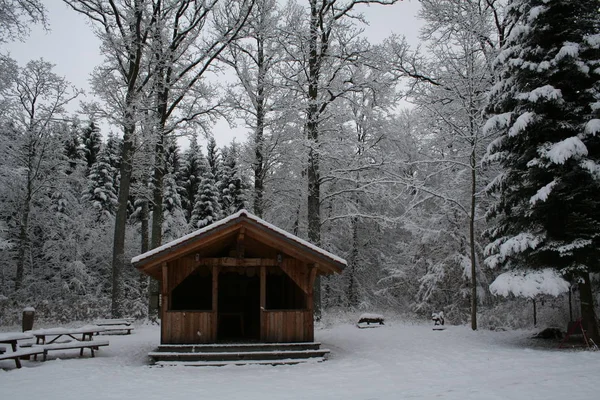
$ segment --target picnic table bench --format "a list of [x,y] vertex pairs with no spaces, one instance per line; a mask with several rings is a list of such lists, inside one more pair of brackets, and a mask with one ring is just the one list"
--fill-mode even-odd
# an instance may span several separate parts
[[108,340],[102,339],[97,340],[79,341],[49,344],[42,346],[44,350],[43,355],[43,361],[46,361],[48,352],[53,350],[57,350],[80,349],[80,356],[83,356],[84,349],[86,348],[90,349],[91,357],[95,357],[94,351],[99,350],[99,347],[108,346],[109,344]]
[[111,332],[122,331],[127,333],[125,334],[129,334],[136,328],[132,324],[132,320],[124,318],[126,319],[103,319],[94,321],[94,325],[95,325],[104,329],[100,332]]
[[[89,325],[79,328],[56,328],[42,329],[29,332],[36,337],[36,344],[43,348],[43,360],[45,361],[49,351],[57,350],[80,349],[80,356],[83,356],[83,352],[85,348],[89,348],[93,358],[95,356],[94,351],[99,349],[99,347],[109,345],[108,340],[93,340],[93,335],[105,331],[104,327],[93,325]],[[60,338],[67,339],[66,341],[60,340]],[[34,358],[37,359],[37,354]]]
[[21,348],[18,344],[18,340],[25,340],[34,338],[31,334],[18,332],[9,332],[5,333],[0,333],[0,343],[10,345],[10,352],[7,347],[4,347],[4,351],[0,354],[0,360],[14,360],[17,368],[21,368],[21,364],[20,359],[23,357],[27,357],[32,355],[36,356],[44,353],[44,348],[38,347]]

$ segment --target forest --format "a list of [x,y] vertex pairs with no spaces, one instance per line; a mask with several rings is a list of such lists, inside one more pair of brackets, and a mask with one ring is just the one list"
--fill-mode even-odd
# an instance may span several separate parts
[[[24,38],[33,24],[52,28],[42,0],[1,0],[0,8],[0,325],[17,323],[24,307],[34,307],[40,318],[59,322],[125,316],[143,319],[155,314],[157,285],[131,267],[131,258],[244,209],[349,261],[343,274],[319,280],[320,312],[381,311],[427,318],[442,310],[450,324],[469,324],[474,329],[520,328],[536,323],[564,327],[568,321],[582,317],[592,337],[599,338],[594,306],[600,299],[600,24],[598,0],[420,0],[420,44],[412,47],[400,34],[372,44],[362,32],[367,22],[359,7],[403,7],[398,0],[62,0],[86,22],[100,41],[103,60],[89,77],[94,99],[71,111],[83,93],[41,58],[19,65],[2,46]],[[241,122],[248,134],[245,140],[218,147],[212,129],[218,119]]]

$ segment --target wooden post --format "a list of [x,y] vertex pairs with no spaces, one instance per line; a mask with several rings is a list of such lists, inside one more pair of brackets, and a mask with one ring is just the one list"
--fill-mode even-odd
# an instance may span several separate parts
[[314,310],[314,284],[318,270],[315,264],[310,267],[309,274],[309,281],[308,286],[309,290],[308,295],[308,307],[311,311]]
[[161,316],[169,309],[169,305],[168,301],[169,293],[168,270],[167,263],[163,261],[162,266],[162,274],[161,291],[162,299]]
[[537,325],[537,317],[536,300],[534,299],[532,299],[533,303],[533,315],[534,327],[538,326]]
[[218,340],[217,339],[218,329],[218,286],[219,266],[213,266],[212,271],[212,307],[213,317],[212,336],[214,341]]
[[169,293],[168,270],[167,263],[163,262],[161,265],[162,271],[162,280],[160,283],[160,291],[162,299],[162,303],[157,301],[157,305],[159,309],[161,320],[161,343],[164,343],[164,341],[167,336],[167,331],[171,328],[167,320],[166,315],[169,309]]
[[266,267],[261,265],[260,270],[260,340],[264,341],[266,337],[266,326],[265,328],[266,320],[265,312],[266,304]]
[[309,320],[305,322],[307,323],[306,332],[306,341],[314,341],[314,285],[316,278],[318,270],[317,265],[315,264],[310,267],[308,278],[309,279],[308,286],[309,290],[307,298],[307,307],[309,311]]

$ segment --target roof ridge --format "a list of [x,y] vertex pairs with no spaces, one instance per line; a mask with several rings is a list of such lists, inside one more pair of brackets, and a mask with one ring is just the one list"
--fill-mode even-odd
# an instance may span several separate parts
[[274,225],[259,217],[251,213],[246,209],[242,209],[229,216],[174,240],[132,258],[130,263],[134,264],[160,253],[173,247],[193,239],[198,236],[211,231],[219,227],[227,224],[239,218],[244,217],[268,229],[318,253],[340,264],[347,265],[346,260],[287,231]]

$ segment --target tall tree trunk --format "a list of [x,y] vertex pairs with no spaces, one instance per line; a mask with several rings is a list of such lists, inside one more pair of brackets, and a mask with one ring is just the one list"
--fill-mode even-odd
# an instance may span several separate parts
[[600,345],[600,337],[597,318],[595,312],[594,299],[589,272],[586,272],[581,275],[581,282],[579,283],[580,297],[580,302],[582,321],[583,325],[587,332],[588,337],[592,339],[597,345]]
[[160,132],[155,149],[155,162],[153,178],[152,212],[151,239],[151,249],[158,247],[162,244],[163,203],[164,177],[165,171],[164,148],[164,136]]
[[[156,131],[158,136],[155,148],[155,161],[153,177],[153,182],[151,244],[151,249],[161,246],[162,242],[163,207],[164,187],[164,178],[166,165],[165,154],[165,132],[166,122],[168,117],[167,104],[170,92],[168,87],[171,76],[171,67],[166,70],[158,73],[160,85],[157,89],[157,106],[158,122],[156,127]],[[158,315],[160,283],[151,277],[149,288],[149,317],[154,317]]]
[[[141,217],[140,215],[141,223],[141,255],[149,250],[149,209],[148,200],[144,198],[141,205]],[[139,283],[141,299],[148,295],[149,277],[145,274],[139,271]],[[150,313],[150,307],[147,312]],[[148,185],[143,185],[146,187]]]
[[[163,202],[164,165],[165,164],[164,155],[164,137],[160,133],[155,150],[155,165],[153,179],[153,198],[152,215],[151,238],[151,249],[159,247],[162,243]],[[148,290],[148,315],[150,319],[156,318],[158,314],[159,302],[159,290],[160,292],[159,282],[153,278],[150,278]]]
[[31,204],[33,188],[32,178],[33,166],[33,158],[32,149],[30,146],[27,151],[28,159],[27,181],[25,198],[22,205],[22,212],[19,231],[19,245],[17,259],[15,282],[15,290],[19,290],[22,285],[24,277],[25,263],[27,249],[29,248],[29,235],[28,231],[29,227],[29,220],[31,209]]
[[[320,199],[320,184],[319,161],[318,147],[319,139],[319,128],[318,121],[319,117],[318,98],[319,70],[319,63],[317,46],[318,42],[318,9],[316,0],[310,0],[311,15],[310,20],[309,55],[308,100],[306,131],[309,147],[307,174],[308,180],[308,235],[309,241],[318,246],[321,244]],[[314,297],[314,302],[315,318],[320,321],[321,315],[321,278],[317,276],[313,293]]]
[[[121,156],[120,181],[118,199],[118,206],[115,221],[115,225],[113,245],[112,278],[111,314],[113,318],[118,318],[122,316],[122,275],[125,264],[125,240],[127,216],[132,169],[133,143],[133,138],[135,123],[124,125],[124,131],[123,144]],[[133,116],[129,115],[127,121],[133,121]]]
[[476,200],[476,182],[477,174],[476,165],[477,161],[476,158],[476,148],[474,144],[470,158],[471,170],[471,196],[469,220],[469,241],[471,264],[471,326],[472,330],[477,330],[477,305],[478,301],[477,294],[477,266],[475,242],[475,222]]
[[254,213],[259,217],[263,218],[264,206],[263,202],[264,192],[264,133],[265,111],[264,85],[265,85],[264,77],[265,73],[263,40],[259,37],[257,40],[257,64],[258,70],[257,81],[256,114],[255,151],[254,182],[254,205],[253,203]]
[[354,308],[358,306],[357,280],[356,277],[358,258],[358,221],[357,217],[353,217],[351,222],[352,228],[352,246],[348,271],[348,305],[350,308]]
[[30,209],[30,202],[28,199],[23,202],[23,209],[20,223],[19,234],[19,245],[17,259],[15,282],[15,290],[19,290],[23,284],[24,275],[26,252],[29,247],[29,242],[28,229]]
[[144,199],[141,205],[141,214],[140,218],[141,220],[141,255],[149,250],[149,209],[148,200]]

